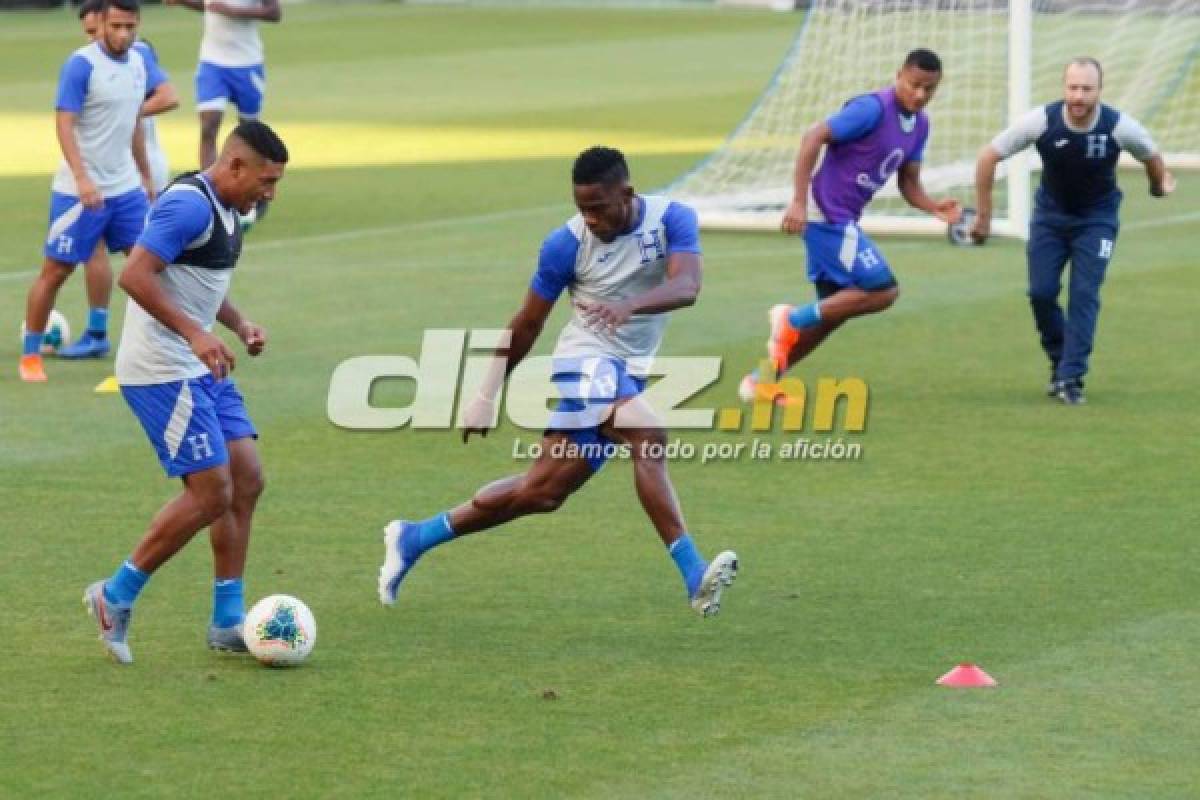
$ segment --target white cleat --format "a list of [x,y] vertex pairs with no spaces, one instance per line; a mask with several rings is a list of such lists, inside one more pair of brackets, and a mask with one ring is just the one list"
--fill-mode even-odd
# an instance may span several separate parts
[[734,551],[722,551],[708,565],[697,589],[690,599],[690,605],[695,611],[705,617],[714,616],[719,613],[723,589],[732,584],[738,572],[738,558]]
[[758,383],[754,374],[746,374],[740,383],[738,389],[738,395],[740,400],[745,403],[753,403],[757,396]]
[[386,606],[392,606],[396,602],[399,585],[413,564],[405,561],[401,551],[402,537],[408,523],[403,520],[393,520],[384,529],[385,559],[379,571],[378,590],[380,602]]
[[126,640],[131,614],[131,609],[120,609],[109,605],[104,598],[104,589],[105,581],[99,580],[88,586],[83,597],[83,605],[96,622],[99,630],[99,638],[104,645],[107,652],[116,663],[128,664],[134,661]]

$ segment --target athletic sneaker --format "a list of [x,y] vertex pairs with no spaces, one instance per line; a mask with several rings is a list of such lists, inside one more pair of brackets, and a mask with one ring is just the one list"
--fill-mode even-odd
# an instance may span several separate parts
[[697,587],[689,599],[691,607],[698,613],[705,617],[715,616],[719,612],[723,590],[727,586],[731,585],[736,577],[738,569],[738,559],[734,551],[723,551],[709,563]]
[[803,397],[794,397],[783,392],[777,384],[761,384],[754,373],[745,375],[739,385],[738,394],[740,399],[746,403],[754,403],[761,400],[772,400],[776,406],[785,407],[795,405],[803,406],[804,402]]
[[70,359],[100,358],[108,355],[110,351],[110,344],[107,337],[95,337],[86,332],[76,342],[58,350],[57,354],[59,358]]
[[769,357],[781,375],[787,368],[790,351],[799,339],[799,331],[790,323],[789,315],[795,306],[779,304],[772,307],[769,312],[770,336],[767,345]]
[[404,520],[393,520],[384,529],[385,559],[379,571],[378,588],[380,602],[387,607],[395,604],[400,583],[418,559],[410,553],[407,557],[404,552],[404,536],[410,531],[415,532],[417,526]]
[[1056,396],[1063,403],[1067,405],[1081,405],[1086,404],[1086,398],[1084,394],[1084,385],[1082,380],[1078,378],[1058,381],[1056,389]]
[[122,609],[109,605],[104,596],[105,580],[100,580],[88,586],[83,597],[83,605],[96,620],[99,630],[99,637],[111,657],[118,663],[125,664],[132,663],[133,658],[126,639],[131,616],[131,609]]
[[43,358],[40,354],[22,355],[19,364],[19,375],[21,380],[25,382],[46,382],[47,378],[44,368]]
[[1056,365],[1052,365],[1050,377],[1046,387],[1046,396],[1050,398],[1056,398],[1058,394],[1058,381],[1056,377]]
[[212,650],[235,653],[244,653],[248,652],[242,633],[240,625],[225,627],[220,627],[210,624],[207,633],[207,646]]

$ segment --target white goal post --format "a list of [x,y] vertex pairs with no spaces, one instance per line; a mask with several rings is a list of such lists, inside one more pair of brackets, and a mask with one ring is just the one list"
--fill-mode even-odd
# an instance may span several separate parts
[[[758,101],[721,147],[666,189],[673,196],[696,207],[703,227],[776,230],[792,192],[792,171],[800,137],[809,126],[838,109],[850,97],[888,85],[909,50],[925,46],[940,54],[946,71],[937,95],[928,109],[933,129],[922,167],[923,184],[934,195],[950,194],[973,205],[974,161],[982,145],[1032,106],[1060,98],[1063,65],[1073,57],[1085,55],[1099,59],[1106,70],[1102,100],[1139,119],[1149,130],[1173,167],[1200,167],[1200,0],[810,0],[790,49]],[[1031,175],[1040,165],[1033,150],[1002,163],[995,184],[995,233],[1025,237],[1031,208]],[[944,224],[905,205],[892,180],[876,197],[862,220],[863,228],[876,233],[944,233]]]

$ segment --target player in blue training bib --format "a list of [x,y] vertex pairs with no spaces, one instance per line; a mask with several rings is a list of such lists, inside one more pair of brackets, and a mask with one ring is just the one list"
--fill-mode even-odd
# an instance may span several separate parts
[[[1033,110],[997,136],[981,154],[977,168],[977,218],[971,233],[980,244],[990,235],[994,174],[999,162],[1032,145],[1037,148],[1043,165],[1027,246],[1030,303],[1042,347],[1052,365],[1047,394],[1070,406],[1085,403],[1084,384],[1098,320],[1100,289],[1115,248],[1119,229],[1118,213],[1122,197],[1116,181],[1116,166],[1122,149],[1144,164],[1151,195],[1159,198],[1173,191],[1174,183],[1153,140],[1138,120],[1099,102],[1103,75],[1101,65],[1093,58],[1077,58],[1068,63],[1064,72],[1064,99]],[[1071,263],[1066,314],[1058,302],[1066,263]]]
[[[667,312],[694,304],[701,284],[701,253],[695,211],[665,197],[635,194],[623,154],[611,148],[597,147],[583,152],[575,161],[572,178],[575,204],[579,212],[545,239],[525,301],[510,324],[507,357],[494,362],[488,383],[464,414],[464,443],[474,431],[484,434],[495,424],[496,399],[506,374],[525,358],[564,289],[570,294],[574,313],[560,334],[553,356],[553,380],[561,396],[542,439],[540,456],[526,473],[498,480],[478,490],[470,500],[421,522],[395,520],[385,527],[385,556],[377,587],[382,604],[394,605],[401,582],[419,558],[430,548],[466,535],[493,529],[519,517],[556,510],[616,452],[627,452],[633,463],[637,493],[643,507],[680,572],[691,608],[707,617],[719,611],[723,589],[736,577],[737,557],[731,550],[704,561],[687,530],[662,454],[666,435],[652,408],[641,395],[667,321]],[[608,533],[598,523],[596,535]]]
[[110,655],[120,663],[133,661],[126,637],[134,603],[150,576],[202,529],[210,526],[214,560],[213,612],[206,639],[212,649],[246,652],[239,628],[245,612],[242,580],[253,516],[263,485],[255,429],[230,375],[235,356],[211,330],[217,321],[235,333],[252,357],[266,347],[266,332],[237,309],[229,298],[230,283],[241,252],[242,235],[237,213],[273,196],[288,159],[287,148],[269,127],[255,120],[240,124],[228,138],[216,163],[207,170],[178,177],[159,198],[120,278],[129,298],[115,370],[122,394],[142,427],[168,476],[182,478],[182,492],[155,515],[145,535],[111,578],[94,582],[85,591],[84,602],[99,624],[100,636]]

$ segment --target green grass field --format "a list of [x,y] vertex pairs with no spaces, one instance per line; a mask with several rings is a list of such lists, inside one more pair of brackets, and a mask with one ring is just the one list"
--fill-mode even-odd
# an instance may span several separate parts
[[[112,363],[48,363],[49,385],[17,383],[18,329],[45,225],[49,162],[1,176],[0,353],[0,530],[3,534],[0,688],[0,797],[823,798],[1190,798],[1200,793],[1200,697],[1195,484],[1198,182],[1188,174],[1170,201],[1151,201],[1138,174],[1125,173],[1125,224],[1109,279],[1086,408],[1063,408],[1042,397],[1045,369],[1024,297],[1023,251],[1014,241],[963,251],[938,240],[884,240],[904,291],[895,309],[840,330],[798,373],[812,389],[818,377],[863,377],[872,403],[860,461],[683,461],[671,467],[690,527],[704,551],[737,548],[743,571],[716,620],[689,613],[674,568],[634,500],[629,464],[613,463],[560,511],[437,550],[410,575],[397,608],[382,610],[374,596],[382,525],[393,516],[423,517],[460,501],[483,482],[517,470],[511,444],[537,435],[507,427],[464,447],[453,431],[345,432],[327,421],[324,404],[333,367],[355,354],[417,354],[426,328],[503,326],[523,294],[542,236],[570,214],[569,152],[599,141],[627,147],[639,187],[665,186],[726,134],[752,104],[790,40],[795,16],[707,11],[429,9],[388,5],[288,6],[284,25],[268,31],[269,120],[294,134],[294,163],[269,218],[252,233],[234,284],[235,301],[273,334],[267,355],[241,361],[236,375],[259,427],[267,476],[247,576],[249,599],[281,591],[305,598],[321,625],[316,652],[301,670],[274,671],[203,648],[212,580],[206,542],[199,540],[154,577],[138,605],[131,638],[137,662],[124,670],[106,661],[78,601],[84,585],[116,567],[159,506],[176,492],[120,398],[91,393]],[[760,355],[769,305],[807,297],[798,243],[772,235],[706,234],[706,286],[697,307],[674,315],[664,353],[725,357],[724,377],[692,405],[730,407],[738,378]],[[35,126],[4,125],[11,164],[44,146],[57,66],[79,37],[67,14],[5,14],[0,32],[0,109]],[[199,17],[154,8],[144,22],[185,98],[173,166],[191,166],[191,79]],[[393,159],[388,130],[464,137],[426,160]],[[943,690],[933,680],[959,660],[976,660],[1001,682],[996,691]],[[79,326],[85,311],[79,277],[65,287],[58,305]],[[688,443],[750,441],[752,433],[688,433]],[[521,130],[554,132],[546,151],[522,143]],[[548,352],[564,312],[559,308],[538,352]]]

